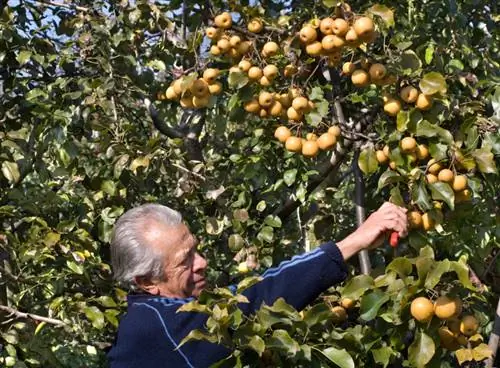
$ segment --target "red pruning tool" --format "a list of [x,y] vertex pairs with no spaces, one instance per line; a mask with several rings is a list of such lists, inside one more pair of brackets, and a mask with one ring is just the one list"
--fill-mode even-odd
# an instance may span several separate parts
[[399,235],[398,232],[394,231],[390,234],[389,242],[392,248],[393,246],[394,248],[398,246],[399,239]]

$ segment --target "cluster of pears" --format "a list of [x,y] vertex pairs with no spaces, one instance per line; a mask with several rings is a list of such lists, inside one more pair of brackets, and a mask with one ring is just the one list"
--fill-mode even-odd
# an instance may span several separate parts
[[456,350],[461,346],[467,345],[469,338],[477,334],[479,324],[476,318],[472,315],[466,315],[459,319],[462,312],[462,303],[460,299],[445,295],[437,298],[434,303],[429,299],[425,297],[418,297],[413,300],[410,307],[411,314],[418,322],[428,323],[435,316],[441,320],[446,322],[446,325],[441,326],[438,331],[440,337],[441,345],[448,350]]
[[347,320],[348,316],[348,311],[354,308],[355,306],[355,301],[349,298],[342,298],[339,304],[331,307],[330,310],[332,314],[332,321],[337,324],[339,324]]
[[387,68],[381,63],[371,63],[368,59],[362,58],[359,63],[353,62],[347,62],[343,64],[342,69],[343,74],[351,77],[351,82],[357,87],[366,87],[373,83],[377,85],[388,85],[396,82],[396,76],[389,74]]
[[250,81],[254,82],[258,82],[261,86],[266,87],[271,86],[275,80],[281,74],[277,66],[273,64],[269,64],[262,68],[256,65],[252,64],[252,62],[246,59],[244,59],[239,62],[237,66],[230,67],[229,73],[236,72],[243,73],[247,75]]
[[313,102],[303,95],[300,89],[296,88],[290,88],[288,92],[280,94],[275,92],[261,91],[260,94],[244,104],[245,111],[255,114],[262,118],[269,117],[279,117],[297,122],[302,120],[305,114],[311,111],[315,106]]
[[167,99],[171,100],[180,101],[180,105],[184,108],[205,108],[209,103],[211,95],[219,95],[222,91],[222,84],[216,80],[221,72],[215,68],[209,68],[204,71],[202,77],[193,79],[184,77],[179,78],[173,81],[167,89],[165,95]]
[[[433,98],[431,95],[427,95],[421,92],[415,87],[411,85],[407,85],[401,89],[399,95],[402,101],[408,104],[412,104],[418,109],[424,111],[428,110],[432,107],[433,103]],[[385,95],[383,98],[384,104],[384,111],[390,116],[397,116],[402,107],[401,101],[397,98],[392,96]]]
[[231,14],[227,12],[223,12],[215,17],[213,21],[214,22],[214,26],[207,27],[205,31],[206,36],[213,41],[210,49],[210,53],[215,56],[226,55],[234,59],[240,58],[248,53],[253,45],[251,41],[242,39],[239,35],[232,34],[225,32],[231,28],[233,23]]
[[320,150],[332,150],[341,135],[341,129],[337,126],[333,126],[329,127],[328,131],[322,134],[318,137],[315,133],[308,133],[305,138],[298,136],[294,136],[289,128],[283,125],[276,128],[274,135],[280,142],[285,144],[286,149],[291,152],[301,153],[304,156],[309,158],[314,157],[318,154]]
[[[470,199],[472,194],[468,186],[468,179],[466,175],[456,173],[452,170],[445,167],[443,161],[438,161],[433,158],[429,159],[430,155],[428,147],[424,144],[418,144],[414,137],[404,137],[399,143],[399,148],[402,155],[407,157],[411,163],[417,164],[418,162],[425,164],[425,176],[426,182],[431,184],[438,182],[446,183],[453,189],[455,196],[455,203],[459,203]],[[422,213],[417,210],[409,211],[409,222],[412,228],[417,229],[422,228],[427,231],[434,229],[436,225],[436,220],[440,220],[435,216],[431,216],[428,212]],[[385,145],[383,149],[376,151],[376,155],[377,161],[381,164],[389,163],[389,167],[393,170],[397,169],[397,163],[391,160],[391,154],[389,146]],[[410,176],[414,177],[420,172],[420,168],[415,168],[410,172]],[[440,210],[442,206],[442,202],[436,201],[434,204],[436,210]]]
[[365,42],[369,43],[374,41],[376,37],[375,25],[371,18],[364,16],[352,19],[336,16],[338,17],[327,17],[320,20],[316,19],[303,26],[299,32],[299,38],[304,47],[307,54],[313,57],[322,56],[328,57],[330,65],[335,66],[340,62],[343,48],[345,47],[356,48]]

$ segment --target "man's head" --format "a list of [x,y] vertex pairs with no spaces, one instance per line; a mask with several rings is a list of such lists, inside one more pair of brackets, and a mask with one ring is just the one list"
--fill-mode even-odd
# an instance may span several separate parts
[[205,286],[205,270],[207,265],[206,260],[197,253],[198,242],[183,222],[181,214],[165,206],[154,204],[146,204],[127,211],[115,224],[111,244],[111,258],[115,279],[129,285],[133,288],[139,288],[154,295],[182,298],[193,296],[197,297]]

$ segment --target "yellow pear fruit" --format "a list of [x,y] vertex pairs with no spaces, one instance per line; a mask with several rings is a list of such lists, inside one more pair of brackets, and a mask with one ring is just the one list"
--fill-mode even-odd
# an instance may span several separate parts
[[411,86],[407,86],[403,88],[402,88],[400,92],[400,96],[403,101],[407,103],[412,103],[416,102],[417,99],[419,94],[417,89],[415,87]]
[[401,105],[400,101],[394,98],[389,98],[386,103],[385,101],[384,107],[384,111],[390,116],[397,116],[401,109]]
[[302,148],[302,139],[299,137],[293,136],[289,136],[291,137],[288,137],[285,143],[285,147],[288,151],[295,152],[301,152]]
[[358,87],[365,87],[369,85],[370,83],[370,79],[368,74],[365,70],[358,69],[353,72],[351,76],[351,80],[354,85]]
[[325,35],[333,35],[334,19],[330,17],[325,17],[327,18],[322,19],[319,26],[321,33],[323,33]]
[[332,27],[333,33],[338,36],[343,37],[341,36],[345,36],[349,29],[349,25],[347,21],[341,18],[336,18]]
[[306,157],[314,157],[318,154],[319,150],[319,148],[317,142],[313,140],[305,140],[307,141],[302,144],[302,154]]
[[227,12],[223,12],[215,17],[214,20],[215,25],[220,28],[227,29],[231,27],[232,25],[232,19],[231,14]]
[[262,50],[262,55],[265,57],[271,57],[276,55],[279,51],[279,46],[276,42],[272,41],[265,43]]
[[261,69],[260,68],[256,66],[252,66],[248,71],[248,77],[252,80],[260,80],[260,79],[263,75],[263,73]]
[[264,66],[263,72],[264,76],[271,80],[275,78],[279,75],[279,71],[277,67],[275,65],[271,64],[270,64],[265,67]]
[[219,75],[220,72],[219,69],[215,68],[207,68],[203,73],[203,79],[209,84],[210,84],[214,83]]
[[300,40],[305,44],[308,44],[313,42],[317,40],[317,31],[310,25],[306,25],[300,30],[299,35]]
[[433,103],[433,101],[432,96],[429,96],[422,93],[420,93],[417,98],[415,106],[420,110],[428,110],[432,107]]
[[249,22],[247,27],[250,32],[255,33],[259,33],[261,32],[263,28],[263,24],[261,20],[257,18],[254,18]]
[[375,31],[375,26],[371,18],[365,16],[359,18],[355,20],[353,27],[355,31],[359,38],[364,39],[365,39]]
[[317,140],[318,147],[322,150],[328,150],[332,149],[335,145],[337,140],[335,135],[332,134],[327,132],[328,133],[323,133]]
[[415,151],[417,144],[416,140],[412,137],[406,137],[402,139],[400,143],[401,150],[405,153],[409,153]]
[[214,83],[209,85],[209,91],[211,95],[219,95],[222,91],[222,85],[220,82],[216,82]]
[[277,138],[280,142],[285,143],[288,138],[292,135],[290,130],[285,126],[280,126],[275,130],[274,137]]
[[371,65],[369,69],[369,72],[371,79],[377,81],[382,79],[386,76],[387,72],[387,70],[383,64],[379,63],[374,63],[376,64]]
[[245,111],[252,113],[257,113],[260,111],[261,107],[259,103],[256,99],[252,99],[254,100],[249,101],[244,104],[244,107]]

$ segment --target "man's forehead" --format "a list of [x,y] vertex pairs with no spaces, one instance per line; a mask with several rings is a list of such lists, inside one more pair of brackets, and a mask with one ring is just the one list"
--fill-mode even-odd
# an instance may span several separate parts
[[177,225],[166,225],[157,221],[149,221],[145,226],[145,237],[152,246],[157,247],[172,246],[176,248],[184,248],[187,239],[192,238],[192,234],[186,225],[182,223]]

